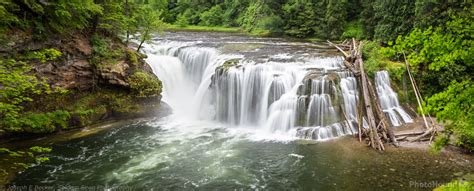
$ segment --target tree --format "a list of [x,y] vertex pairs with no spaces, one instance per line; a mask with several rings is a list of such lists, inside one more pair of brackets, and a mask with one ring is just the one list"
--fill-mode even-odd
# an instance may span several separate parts
[[392,48],[394,52],[406,52],[408,60],[412,67],[419,69],[414,71],[419,75],[422,75],[421,82],[422,91],[429,96],[437,92],[443,91],[453,81],[462,81],[468,79],[472,79],[473,65],[474,59],[472,56],[474,42],[472,39],[474,29],[472,23],[472,17],[462,17],[454,16],[451,21],[447,22],[443,27],[429,28],[424,30],[418,29],[414,29],[408,36],[399,36]]
[[89,22],[94,15],[102,13],[102,7],[90,0],[79,1],[75,0],[69,1],[70,0],[40,1],[17,1],[5,0],[0,3],[0,10],[1,24],[0,31],[5,26],[9,28],[16,27],[23,29],[33,29],[34,34],[37,36],[46,35],[52,33],[65,33],[79,29],[83,29],[89,26]]
[[210,9],[207,11],[201,13],[200,15],[201,23],[204,25],[208,26],[212,26],[221,25],[223,21],[222,15],[224,13],[220,5],[215,5],[217,6],[214,6]]
[[410,0],[405,0],[401,1],[378,1],[373,3],[374,17],[376,24],[374,30],[374,38],[379,40],[385,43],[390,40],[394,40],[397,36],[402,35],[408,34],[413,27],[415,5],[414,1]]
[[331,39],[338,39],[342,34],[344,30],[344,27],[346,23],[346,10],[345,10],[347,2],[346,0],[343,0],[338,2],[336,1],[329,1],[326,8],[325,22],[326,26],[325,28],[327,33],[327,37]]
[[142,13],[138,19],[138,23],[140,27],[138,31],[140,35],[140,43],[137,49],[137,52],[139,52],[144,42],[151,40],[154,33],[158,32],[162,32],[164,27],[164,23],[160,17],[160,12],[158,12],[154,10],[150,7],[146,6],[145,8],[144,6]]
[[240,19],[240,24],[245,30],[250,32],[257,28],[257,24],[259,20],[271,14],[271,12],[268,7],[262,0],[258,0],[250,4],[247,8],[243,14]]
[[249,0],[225,0],[222,6],[224,11],[223,18],[223,24],[227,26],[239,26],[239,21],[240,13],[243,13],[245,10],[249,5]]
[[316,19],[315,12],[315,8],[313,4],[314,3],[297,0],[292,0],[284,4],[282,8],[284,13],[283,15],[286,22],[285,33],[291,36],[301,37],[305,37],[314,34],[314,28],[317,24]]
[[128,23],[132,21],[130,21],[130,5],[128,1],[122,2],[124,1],[107,1],[100,3],[101,7],[103,7],[103,11],[100,15],[100,19],[98,22],[98,28],[99,28],[112,34],[115,35],[126,33],[128,30]]
[[[429,98],[426,103],[428,111],[432,113],[436,113],[437,120],[443,122],[445,125],[448,136],[453,133],[456,137],[456,144],[474,152],[474,107],[473,109],[474,101],[471,95],[474,95],[474,88],[473,81],[463,81],[461,82],[454,82],[444,91],[436,94]],[[447,139],[443,140],[444,136],[438,139],[437,142],[441,140],[443,145],[446,144]]]

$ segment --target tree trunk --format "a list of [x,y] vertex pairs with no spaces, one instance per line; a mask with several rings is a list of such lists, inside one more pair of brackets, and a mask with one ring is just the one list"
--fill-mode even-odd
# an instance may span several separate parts
[[137,49],[137,52],[139,52],[144,42],[146,41],[149,34],[149,30],[145,30],[143,34],[141,36],[141,41]]
[[368,123],[370,131],[369,136],[371,140],[371,146],[379,150],[384,150],[383,143],[382,143],[378,134],[377,127],[375,119],[373,112],[373,109],[368,89],[368,78],[365,72],[363,63],[360,52],[359,51],[357,58],[357,63],[359,64],[361,77],[362,87],[362,91],[364,99],[365,106]]
[[[125,0],[125,13],[127,18],[130,18],[130,12],[128,0]],[[128,47],[130,32],[129,28],[127,25],[126,38],[126,44]],[[128,23],[127,24],[128,26]]]
[[139,45],[137,49],[137,52],[139,52],[145,40],[146,39],[142,39],[142,40]]

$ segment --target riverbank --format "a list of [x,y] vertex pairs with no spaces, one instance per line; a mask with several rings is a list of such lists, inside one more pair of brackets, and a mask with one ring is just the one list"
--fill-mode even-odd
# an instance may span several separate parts
[[[160,104],[160,106],[154,104],[153,108],[147,107],[149,109],[139,113],[134,113],[130,115],[123,115],[120,117],[109,118],[94,122],[94,123],[83,127],[70,129],[65,130],[51,134],[47,134],[42,136],[18,137],[12,137],[8,139],[2,139],[0,142],[0,148],[7,149],[16,152],[27,152],[31,147],[38,146],[46,148],[51,148],[53,145],[75,140],[102,133],[111,129],[125,126],[140,123],[144,121],[149,121],[158,117],[162,117],[170,114],[171,112],[169,108],[166,104]],[[41,164],[34,162],[31,158],[12,155],[7,152],[0,152],[0,174],[2,178],[0,178],[0,188],[10,182],[21,172],[26,170],[31,167],[36,166]],[[24,165],[18,165],[20,164],[26,164]]]
[[251,32],[248,32],[239,27],[213,26],[207,26],[191,25],[181,26],[173,24],[169,24],[165,26],[165,31],[174,32],[178,31],[189,32],[213,32],[234,33],[238,33],[250,36],[261,37],[276,37],[290,39],[297,41],[306,41],[315,43],[326,42],[324,39],[317,37],[311,37],[299,38],[288,36],[281,35],[277,34],[272,34],[270,31],[266,30],[255,30]]
[[166,25],[165,31],[180,31],[199,32],[217,32],[236,33],[244,33],[244,31],[239,27],[235,27],[215,26],[202,26],[192,25],[182,26],[170,24]]
[[[87,137],[109,131],[112,129],[134,124],[140,123],[144,121],[149,121],[158,117],[162,117],[170,114],[171,112],[169,108],[166,104],[160,104],[160,107],[156,106],[152,109],[150,109],[143,113],[119,117],[121,118],[109,118],[84,127],[65,130],[59,132],[38,137],[30,137],[26,139],[10,138],[12,139],[3,139],[0,143],[0,148],[6,148],[13,151],[18,152],[18,151],[23,152],[34,146],[38,146],[50,148],[54,145]],[[32,164],[32,166],[18,165],[19,164],[26,164],[27,162],[31,162],[31,159],[22,157],[11,156],[6,153],[0,152],[0,173],[2,177],[0,180],[0,188],[6,185],[10,182],[21,172],[29,168],[41,164]]]
[[100,124],[119,119],[130,119],[153,115],[155,110],[160,107],[161,81],[153,74],[152,70],[144,60],[145,56],[128,47],[119,39],[100,33],[93,34],[81,31],[71,31],[71,35],[53,34],[45,36],[40,40],[30,33],[19,31],[11,37],[12,42],[6,46],[0,46],[0,81],[3,85],[0,89],[1,98],[0,143],[0,152],[2,163],[0,174],[7,179],[22,170],[48,160],[44,157],[47,153],[36,152],[50,149],[32,149],[35,145],[20,147],[23,142],[27,143],[35,139],[47,140],[54,136],[67,138],[69,132],[80,131],[86,135],[94,131],[81,131],[86,127],[95,124]]

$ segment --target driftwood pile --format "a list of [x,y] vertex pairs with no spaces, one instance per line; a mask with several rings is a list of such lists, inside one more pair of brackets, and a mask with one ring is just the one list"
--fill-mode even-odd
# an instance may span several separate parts
[[[330,42],[328,43],[342,52],[345,58],[344,65],[353,72],[357,79],[361,89],[358,101],[359,126],[358,129],[359,140],[362,141],[362,136],[366,139],[368,144],[373,148],[379,150],[385,150],[384,142],[391,143],[398,147],[398,143],[387,119],[379,103],[375,88],[368,77],[364,69],[364,63],[362,57],[362,42],[358,42],[352,38],[352,41],[346,41],[341,44],[334,44]],[[363,115],[369,128],[362,128]]]
[[[428,136],[430,141],[432,141],[433,137],[439,129],[435,127],[435,123],[432,117],[428,114],[431,124],[428,123],[423,110],[422,105],[423,100],[421,94],[415,81],[411,74],[407,60],[405,59],[406,69],[411,81],[412,87],[416,96],[417,102],[423,118],[424,123],[426,130],[419,132],[403,133],[395,135],[382,109],[374,87],[367,75],[364,69],[364,64],[362,56],[362,42],[357,42],[355,39],[347,40],[338,45],[328,41],[328,43],[338,49],[345,56],[344,65],[354,73],[362,91],[359,91],[358,107],[359,123],[358,131],[359,141],[364,137],[370,147],[383,151],[385,148],[384,143],[391,143],[395,146],[398,146],[398,140],[403,140],[411,136],[416,136],[413,138],[407,140],[412,141],[421,141],[426,140]],[[369,128],[362,128],[362,122],[365,119]]]

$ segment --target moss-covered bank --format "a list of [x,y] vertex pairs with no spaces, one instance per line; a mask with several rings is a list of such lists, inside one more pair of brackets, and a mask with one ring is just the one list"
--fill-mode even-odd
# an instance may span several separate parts
[[161,83],[144,60],[145,56],[129,48],[118,39],[99,33],[93,34],[77,32],[73,35],[52,35],[45,39],[37,40],[27,33],[19,33],[13,36],[14,41],[10,44],[2,46],[0,50],[0,81],[2,85],[0,101],[0,137],[7,138],[22,138],[47,134],[81,127],[113,118],[126,118],[146,115],[147,111],[158,107],[161,90]]
[[[126,46],[121,40],[102,33],[84,33],[78,31],[72,34],[60,35],[51,35],[43,39],[36,39],[30,34],[26,32],[19,32],[12,36],[11,44],[4,44],[0,46],[0,172],[0,185],[4,185],[18,173],[32,165],[48,160],[39,150],[47,152],[48,148],[36,147],[30,141],[38,138],[49,141],[65,138],[82,136],[98,131],[89,129],[87,134],[76,130],[114,120],[120,120],[151,116],[159,108],[162,85],[160,80],[154,75],[151,69],[144,61],[145,56]],[[18,146],[24,143],[29,146]]]

